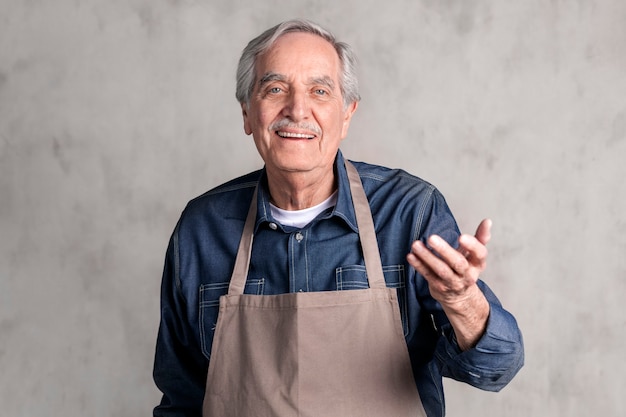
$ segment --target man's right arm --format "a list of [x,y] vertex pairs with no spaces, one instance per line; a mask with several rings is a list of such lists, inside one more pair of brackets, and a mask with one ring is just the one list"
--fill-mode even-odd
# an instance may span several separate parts
[[178,232],[178,227],[173,234],[168,247],[162,281],[161,294],[161,318],[156,347],[153,377],[158,388],[163,394],[161,402],[154,410],[154,417],[200,417],[202,413],[202,403],[204,396],[208,361],[200,350],[197,341],[197,331],[192,328],[188,319],[189,311],[187,301],[182,291],[179,273]]

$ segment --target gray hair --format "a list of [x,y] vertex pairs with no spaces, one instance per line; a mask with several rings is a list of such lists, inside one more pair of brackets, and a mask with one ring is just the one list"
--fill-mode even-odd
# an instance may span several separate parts
[[360,100],[358,81],[356,74],[356,56],[350,46],[346,43],[337,41],[334,35],[319,25],[310,21],[302,19],[294,19],[279,24],[267,30],[257,37],[250,41],[242,53],[237,69],[236,98],[241,103],[249,103],[256,80],[255,68],[257,57],[270,49],[279,37],[287,33],[296,32],[310,33],[321,37],[333,45],[339,57],[341,66],[340,81],[340,88],[346,109],[352,102]]

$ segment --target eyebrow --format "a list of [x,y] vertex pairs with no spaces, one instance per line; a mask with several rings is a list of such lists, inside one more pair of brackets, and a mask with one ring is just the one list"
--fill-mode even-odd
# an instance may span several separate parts
[[[281,74],[270,72],[265,74],[259,79],[258,84],[259,88],[261,88],[268,83],[276,81],[285,82],[287,81],[287,77]],[[308,83],[310,85],[322,85],[327,87],[332,90],[336,89],[335,88],[335,84],[333,80],[328,76],[319,77],[311,78]]]
[[286,77],[283,75],[276,73],[271,72],[263,75],[259,80],[258,84],[259,88],[263,87],[266,84],[275,81],[286,81]]
[[331,90],[335,90],[335,84],[333,80],[329,77],[327,76],[322,76],[324,77],[317,78],[313,78],[310,83],[310,84],[317,85],[322,85],[327,87]]

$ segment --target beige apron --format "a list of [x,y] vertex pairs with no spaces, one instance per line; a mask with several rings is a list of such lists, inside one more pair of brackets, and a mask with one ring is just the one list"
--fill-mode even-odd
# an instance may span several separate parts
[[291,293],[265,296],[243,294],[250,259],[257,201],[255,191],[242,236],[228,293],[220,298],[220,309],[212,349],[203,408],[203,417],[403,417],[426,416],[413,378],[407,346],[403,335],[396,290],[386,287],[370,209],[356,169],[346,161],[349,179],[370,288],[357,290]]

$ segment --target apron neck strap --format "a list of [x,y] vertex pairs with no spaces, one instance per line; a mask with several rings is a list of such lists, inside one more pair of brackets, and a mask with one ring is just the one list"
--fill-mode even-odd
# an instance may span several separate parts
[[350,161],[346,160],[345,163],[348,176],[353,203],[361,245],[362,247],[367,276],[370,288],[385,288],[386,284],[384,278],[383,270],[372,216],[368,200],[363,188],[359,175],[355,167]]
[[[345,161],[357,224],[369,284],[370,288],[386,288],[382,266],[371,210],[358,173],[353,164],[347,160]],[[234,295],[243,294],[244,288],[248,273],[256,220],[258,184],[254,191],[240,242],[234,268],[229,286],[228,295]]]

